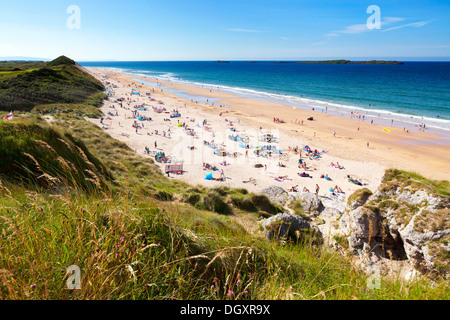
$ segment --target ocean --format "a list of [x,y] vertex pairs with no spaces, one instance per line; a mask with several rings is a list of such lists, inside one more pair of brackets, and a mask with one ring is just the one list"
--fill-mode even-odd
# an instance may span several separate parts
[[349,116],[351,112],[364,115],[367,120],[374,119],[378,122],[395,125],[415,129],[424,123],[428,129],[438,132],[450,133],[450,62],[404,62],[400,64],[332,64],[298,63],[267,61],[239,61],[219,62],[209,61],[123,62],[113,62],[79,62],[83,66],[119,71],[140,76],[145,76],[167,81],[205,87],[246,97],[282,103],[290,106]]

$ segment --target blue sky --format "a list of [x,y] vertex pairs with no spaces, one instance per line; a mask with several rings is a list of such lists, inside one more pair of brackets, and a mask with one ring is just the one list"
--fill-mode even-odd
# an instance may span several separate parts
[[[366,1],[314,0],[307,1],[297,0],[229,0],[225,1],[209,0],[129,0],[125,1],[111,0],[70,0],[10,1],[0,0],[0,57],[15,56],[35,57],[52,59],[63,54],[79,61],[104,60],[299,60],[347,58],[354,59],[450,60],[450,0],[418,1],[376,0]],[[381,29],[368,29],[366,23],[371,14],[366,11],[371,4],[380,7]],[[80,29],[67,28],[67,21],[72,15],[66,11],[71,4],[80,8]]]

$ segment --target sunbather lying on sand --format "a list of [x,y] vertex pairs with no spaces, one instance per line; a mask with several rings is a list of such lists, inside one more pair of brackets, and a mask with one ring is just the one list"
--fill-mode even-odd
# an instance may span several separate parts
[[216,167],[211,165],[207,163],[203,163],[203,170],[217,170],[217,168]]
[[331,168],[332,167],[340,169],[344,169],[344,167],[339,164],[339,163],[338,161],[335,165],[332,161],[330,164]]
[[357,185],[363,186],[361,185],[363,185],[362,182],[359,181],[350,177],[350,175],[347,175],[349,182],[351,182]]
[[298,173],[299,176],[304,177],[311,177],[311,178],[313,177],[308,174],[309,173],[304,172],[302,173]]

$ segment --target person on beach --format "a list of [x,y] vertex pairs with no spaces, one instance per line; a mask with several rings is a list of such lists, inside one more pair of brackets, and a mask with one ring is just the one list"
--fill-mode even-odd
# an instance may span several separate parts
[[317,183],[316,186],[316,192],[315,192],[317,196],[318,196],[318,195],[320,188]]

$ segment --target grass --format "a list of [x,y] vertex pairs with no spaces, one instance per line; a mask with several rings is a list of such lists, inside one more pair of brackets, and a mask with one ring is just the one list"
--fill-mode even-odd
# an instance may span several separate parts
[[418,174],[413,172],[409,172],[396,169],[388,169],[385,174],[382,181],[386,189],[392,189],[400,186],[409,188],[413,192],[422,189],[426,190],[433,195],[449,198],[450,196],[450,182],[445,180],[441,181],[437,181],[428,179]]
[[[0,264],[2,271],[0,278],[0,295],[7,299],[198,299],[206,300],[225,299],[259,300],[276,299],[445,299],[448,295],[448,288],[443,281],[432,286],[426,280],[407,284],[383,279],[380,290],[366,290],[367,275],[353,268],[349,260],[332,251],[307,245],[299,246],[292,241],[283,245],[262,240],[248,233],[227,217],[136,195],[130,196],[131,190],[107,198],[87,195],[75,197],[68,194],[57,195],[32,192],[16,187],[6,188],[12,195],[6,192],[0,197],[1,216],[4,222],[0,231]],[[66,290],[66,267],[76,264],[82,271],[81,290]]]
[[111,180],[111,176],[106,167],[87,150],[83,143],[75,141],[69,134],[64,134],[49,126],[41,126],[35,121],[31,120],[27,122],[0,123],[0,176],[21,185],[26,185],[30,187],[46,188],[50,187],[55,188],[68,187],[90,191],[97,188],[104,189]]
[[[81,70],[75,62],[65,57],[60,57],[51,62],[27,65],[22,65],[23,70],[19,68],[20,64],[11,63],[10,68],[19,69],[19,71],[12,71],[0,78],[0,110],[8,111],[12,110],[29,111],[37,106],[45,104],[70,104],[75,103],[80,104],[97,105],[101,100],[97,98],[102,94],[104,88],[100,81],[97,80],[90,75]],[[7,63],[2,63],[3,68],[7,68]]]
[[362,188],[357,190],[351,195],[350,195],[347,202],[349,205],[356,202],[363,203],[372,195],[372,191],[367,188]]

